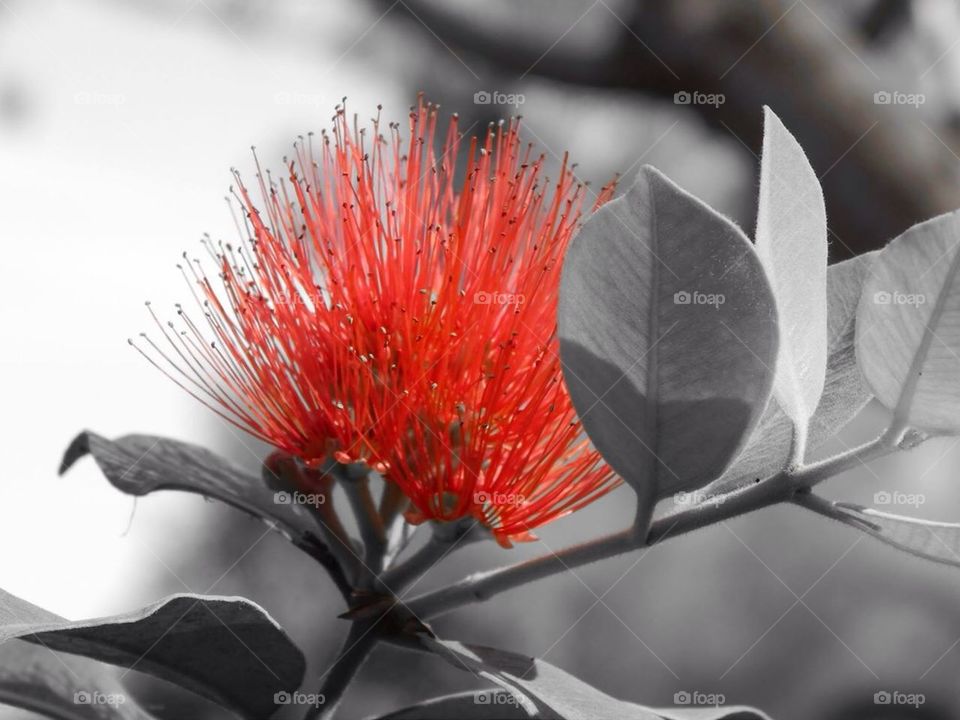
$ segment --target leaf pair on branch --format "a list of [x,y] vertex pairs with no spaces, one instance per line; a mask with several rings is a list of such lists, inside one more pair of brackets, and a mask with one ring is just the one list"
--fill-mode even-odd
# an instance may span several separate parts
[[655,502],[682,491],[696,491],[706,500],[807,466],[811,451],[833,437],[874,395],[894,413],[887,441],[895,446],[909,427],[931,434],[960,432],[960,294],[956,287],[960,239],[960,214],[946,214],[910,229],[884,250],[827,268],[827,227],[820,183],[799,145],[771,110],[766,110],[756,241],[752,244],[739,228],[648,166],[625,196],[605,205],[587,222],[567,253],[559,309],[561,350],[568,386],[586,432],[605,458],[638,493],[638,521],[644,533]]
[[772,112],[767,109],[756,246],[733,223],[681,189],[652,167],[645,167],[628,193],[600,209],[585,225],[566,256],[559,312],[561,350],[567,381],[580,420],[605,459],[638,491],[640,515],[649,518],[653,503],[673,493],[697,489],[720,477],[736,458],[759,423],[773,391],[775,405],[792,423],[791,457],[802,460],[811,418],[823,390],[827,361],[826,223],[822,191],[801,149]]

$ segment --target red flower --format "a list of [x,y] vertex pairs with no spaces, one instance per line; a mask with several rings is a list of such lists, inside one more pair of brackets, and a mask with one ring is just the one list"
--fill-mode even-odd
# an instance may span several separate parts
[[585,505],[615,486],[616,478],[584,438],[561,377],[555,315],[562,255],[579,222],[584,190],[565,161],[555,184],[544,177],[544,158],[519,139],[519,121],[490,128],[483,140],[469,139],[464,180],[455,181],[455,168],[462,144],[454,115],[440,156],[436,156],[437,109],[421,102],[409,115],[409,140],[404,144],[399,125],[391,124],[385,138],[378,119],[368,135],[338,107],[331,136],[297,142],[287,183],[257,174],[265,208],[258,210],[238,175],[236,197],[244,209],[247,240],[238,245],[208,246],[216,258],[224,291],[218,292],[195,261],[189,265],[215,339],[212,343],[181,309],[185,331],[164,333],[176,352],[162,357],[174,367],[178,383],[232,423],[315,466],[331,453],[339,462],[366,462],[402,489],[414,505],[410,520],[451,520],[471,514],[489,527],[501,543],[527,538],[530,529]]

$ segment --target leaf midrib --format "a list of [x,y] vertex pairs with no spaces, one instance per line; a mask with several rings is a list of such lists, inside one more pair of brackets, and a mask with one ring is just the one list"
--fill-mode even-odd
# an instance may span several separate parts
[[[651,444],[648,472],[653,481],[654,494],[659,496],[660,484],[659,459],[660,454],[659,391],[659,319],[661,297],[659,257],[657,197],[653,182],[647,179],[650,186],[651,218],[651,231],[650,245],[651,261],[650,265],[651,301],[648,320],[649,341],[652,345],[649,355],[646,382],[646,394],[651,412],[645,414],[647,426],[645,435],[650,438]],[[643,498],[638,498],[638,503],[643,502]]]
[[907,425],[919,379],[935,334],[933,329],[939,322],[943,314],[949,294],[949,290],[952,286],[960,268],[960,249],[954,245],[954,255],[930,316],[924,327],[923,335],[915,353],[903,384],[894,413],[893,424],[898,427]]

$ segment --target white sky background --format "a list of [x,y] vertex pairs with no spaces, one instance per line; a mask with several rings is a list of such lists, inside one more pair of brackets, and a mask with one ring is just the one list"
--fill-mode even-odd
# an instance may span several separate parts
[[164,570],[150,562],[152,551],[201,532],[202,505],[193,498],[167,492],[139,502],[131,534],[124,538],[133,500],[111,488],[88,458],[62,479],[55,476],[60,455],[74,434],[87,427],[108,436],[143,431],[207,444],[214,441],[214,417],[150,367],[125,341],[150,326],[143,300],[172,315],[172,302],[191,298],[175,266],[184,248],[198,254],[201,233],[232,239],[234,228],[222,198],[231,180],[228,169],[235,164],[252,180],[249,146],[256,143],[264,163],[275,168],[297,133],[323,128],[346,87],[356,107],[373,107],[379,100],[402,111],[410,101],[377,84],[356,57],[346,58],[328,74],[323,73],[370,23],[359,12],[355,21],[343,16],[341,3],[324,2],[329,24],[312,21],[318,57],[306,63],[268,29],[249,42],[234,35],[200,2],[169,3],[160,14],[113,3],[4,1],[0,6],[0,80],[23,85],[26,117],[18,124],[0,124],[0,239],[2,276],[0,283],[0,381],[3,476],[0,482],[2,588],[70,618],[128,609],[142,580]]

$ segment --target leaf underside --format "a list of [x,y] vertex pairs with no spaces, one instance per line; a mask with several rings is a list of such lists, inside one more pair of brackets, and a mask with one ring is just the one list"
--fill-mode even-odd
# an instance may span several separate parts
[[777,350],[776,312],[770,286],[751,243],[734,224],[685,192],[653,168],[644,167],[632,188],[623,196],[603,206],[583,226],[566,254],[560,293],[558,323],[565,380],[584,430],[608,463],[645,499],[701,486],[719,475],[740,450],[763,411],[772,388],[772,372]]
[[823,194],[816,175],[799,144],[769,107],[764,109],[765,120],[756,237],[757,252],[774,288],[779,312],[780,350],[777,360],[774,393],[780,407],[797,428],[800,458],[806,439],[808,422],[822,394],[827,363],[827,226]]
[[[738,707],[694,709],[682,708],[658,710],[618,700],[604,693],[545,661],[503,650],[429,638],[423,638],[425,646],[455,667],[499,683],[503,689],[493,693],[500,693],[501,707],[510,706],[512,715],[498,714],[498,707],[489,706],[492,713],[467,716],[478,718],[523,717],[549,718],[555,720],[769,720],[765,714],[749,708]],[[462,695],[455,701],[465,707],[467,699],[473,697],[473,693]],[[531,715],[516,714],[532,703],[534,707]],[[387,716],[398,718],[417,717],[410,708],[407,715]],[[508,704],[501,693],[509,693],[515,702]]]
[[298,547],[312,555],[326,552],[326,546],[318,536],[318,522],[309,509],[296,504],[276,503],[274,489],[233,463],[200,446],[162,437],[132,434],[111,441],[91,431],[84,431],[75,438],[66,451],[59,472],[64,473],[79,459],[90,453],[111,484],[125,493],[140,497],[159,490],[180,490],[216,499],[266,521]]
[[245,599],[196,595],[175,595],[132,613],[87,621],[68,621],[0,589],[0,643],[20,639],[57,651],[70,653],[147,673],[181,686],[250,718],[264,718],[275,712],[274,693],[298,688],[305,670],[305,658],[287,635],[261,608]]
[[136,703],[120,682],[113,668],[108,668],[88,659],[59,654],[42,646],[16,640],[11,640],[0,645],[0,704],[24,709],[57,720],[153,720],[151,716]]
[[[828,274],[828,361],[824,391],[809,425],[806,460],[811,461],[819,447],[831,439],[863,409],[872,397],[858,366],[855,350],[856,313],[864,280],[869,274],[871,265],[879,250],[829,266]],[[771,398],[759,425],[744,450],[724,475],[703,491],[708,496],[721,495],[770,476],[785,468],[790,458],[792,422],[780,407],[775,398]]]
[[960,210],[915,225],[893,240],[876,258],[871,276],[866,281],[858,310],[856,346],[861,369],[877,398],[894,412],[894,421],[930,432],[960,433],[960,308]]
[[843,513],[839,518],[842,522],[867,533],[886,544],[920,558],[934,562],[960,568],[960,524],[934,521],[888,513],[859,505],[850,503],[837,502],[833,505]]

